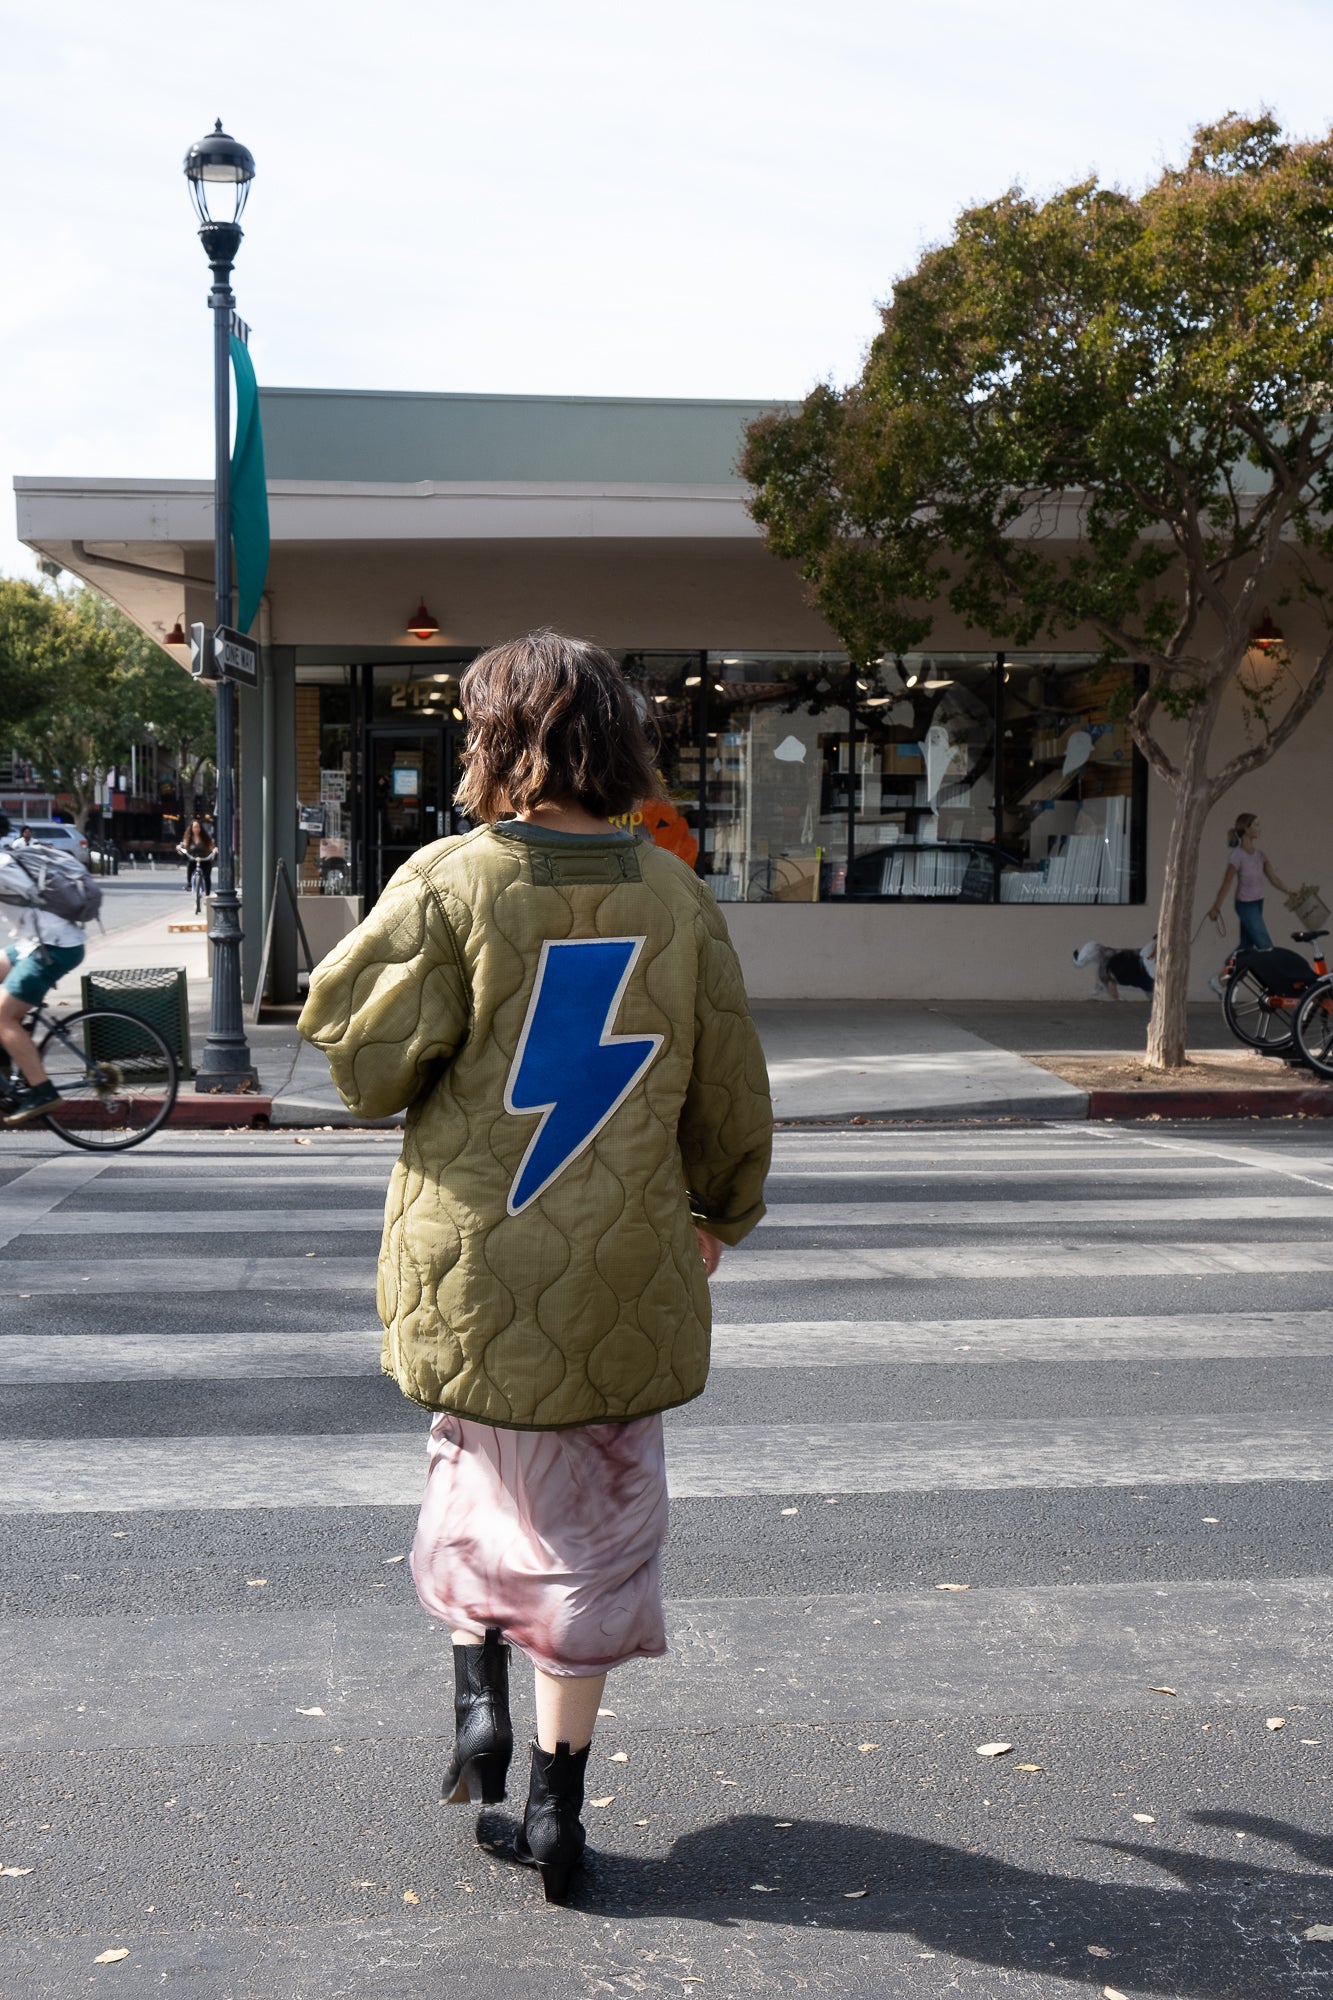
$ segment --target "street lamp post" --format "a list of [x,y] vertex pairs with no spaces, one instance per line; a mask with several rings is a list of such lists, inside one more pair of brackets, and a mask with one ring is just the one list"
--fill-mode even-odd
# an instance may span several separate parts
[[[243,234],[239,222],[256,168],[250,151],[223,131],[220,119],[214,131],[191,147],[183,165],[200,223],[199,235],[214,276],[209,302],[213,314],[215,455],[214,544],[215,629],[231,625],[232,567],[230,475],[230,341],[235,300],[229,280]],[[210,1029],[197,1066],[196,1091],[212,1093],[256,1090],[259,1084],[244,1030],[240,957],[242,936],[235,876],[234,770],[236,730],[236,688],[229,678],[221,677],[216,689],[218,885],[209,937],[214,949]],[[209,190],[230,194],[231,216],[215,220],[209,205]]]

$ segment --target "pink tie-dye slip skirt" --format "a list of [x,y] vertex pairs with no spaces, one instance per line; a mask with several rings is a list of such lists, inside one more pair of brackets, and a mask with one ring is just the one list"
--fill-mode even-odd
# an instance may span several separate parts
[[641,1656],[659,1656],[666,1651],[660,1573],[668,1510],[662,1417],[658,1414],[636,1420],[551,1431],[504,1430],[444,1413],[436,1418],[430,1432],[426,1488],[410,1560],[418,1594],[427,1612],[451,1628],[498,1629],[540,1668],[551,1675],[590,1676]]

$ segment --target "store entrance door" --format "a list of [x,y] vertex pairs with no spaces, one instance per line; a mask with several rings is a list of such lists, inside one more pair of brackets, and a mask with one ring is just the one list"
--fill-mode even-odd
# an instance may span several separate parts
[[417,849],[453,832],[454,750],[457,732],[436,724],[404,728],[372,726],[368,732],[367,763],[368,777],[367,906],[378,898],[390,877]]

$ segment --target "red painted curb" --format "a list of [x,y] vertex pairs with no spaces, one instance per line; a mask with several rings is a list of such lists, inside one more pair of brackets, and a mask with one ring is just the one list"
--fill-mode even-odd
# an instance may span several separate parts
[[251,1126],[268,1127],[271,1119],[272,1098],[257,1094],[222,1094],[196,1093],[187,1085],[181,1090],[165,1129],[210,1129]]
[[1088,1119],[1129,1120],[1152,1118],[1182,1120],[1333,1116],[1333,1090],[1309,1088],[1305,1089],[1252,1091],[1195,1091],[1147,1090],[1138,1092],[1094,1089],[1089,1092]]

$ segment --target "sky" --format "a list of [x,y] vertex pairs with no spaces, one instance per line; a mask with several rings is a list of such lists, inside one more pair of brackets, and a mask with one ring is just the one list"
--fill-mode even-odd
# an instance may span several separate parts
[[164,0],[68,0],[58,9],[0,0],[0,165],[8,197],[0,207],[0,571],[32,572],[14,530],[13,475],[207,476],[211,470],[211,357],[206,268],[181,168],[185,149],[220,117],[258,162],[235,283],[260,383],[411,390],[784,398],[855,377],[891,286],[969,205],[1019,183],[1038,195],[1090,175],[1134,189],[1183,156],[1195,124],[1268,105],[1294,133],[1312,136],[1333,124],[1333,6],[1310,0],[1127,0],[1094,9],[1062,0],[676,0],[658,8],[608,0],[238,0],[202,9]]

